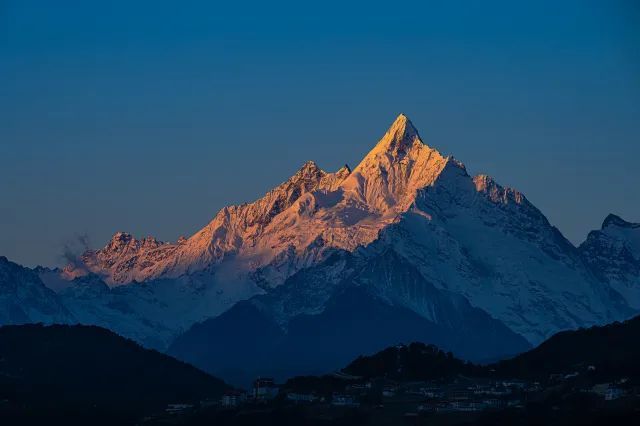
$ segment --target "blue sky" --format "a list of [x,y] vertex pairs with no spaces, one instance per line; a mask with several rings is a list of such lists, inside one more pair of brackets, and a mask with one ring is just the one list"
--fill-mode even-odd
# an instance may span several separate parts
[[494,2],[308,3],[229,2],[223,6],[211,2],[90,2],[3,0],[0,9],[0,254],[25,264],[59,264],[62,246],[79,234],[88,234],[94,247],[101,246],[118,229],[171,241],[200,229],[225,205],[253,200],[289,176],[309,158],[327,170],[358,163],[400,111],[410,116],[426,143],[463,161],[471,173],[487,173],[503,184],[520,189],[573,243],[578,243],[612,211],[631,221],[640,221],[640,7],[633,1]]

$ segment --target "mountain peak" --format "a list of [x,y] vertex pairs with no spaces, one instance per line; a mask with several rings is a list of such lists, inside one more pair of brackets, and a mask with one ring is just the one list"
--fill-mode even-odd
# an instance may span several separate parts
[[404,154],[417,143],[422,143],[417,130],[407,116],[401,113],[391,125],[383,137],[373,150],[378,153],[383,152],[387,152],[395,156]]
[[316,162],[312,160],[308,160],[303,164],[302,169],[320,169]]
[[134,247],[135,249],[144,248],[150,249],[159,247],[165,243],[156,239],[155,237],[149,236],[138,240],[130,233],[119,231],[114,234],[108,244],[103,250],[110,252],[118,252],[122,250],[126,247]]
[[303,165],[296,173],[292,178],[302,177],[315,176],[321,176],[325,173],[314,161],[310,160],[303,164]]
[[398,126],[406,127],[408,125],[412,127],[413,129],[413,126],[410,120],[405,114],[401,113],[400,113],[393,122],[391,127]]
[[126,232],[120,231],[118,231],[112,236],[111,241],[112,244],[126,244],[132,240],[133,238],[132,234]]
[[634,228],[640,225],[638,225],[627,221],[614,214],[609,214],[604,220],[602,225],[602,229],[606,228],[610,226],[614,226],[624,228]]
[[364,201],[370,210],[382,214],[397,212],[407,208],[412,203],[417,190],[432,184],[443,170],[449,159],[423,143],[416,129],[406,115],[400,114],[372,150],[368,153],[344,182],[343,189],[356,194],[360,201]]
[[417,130],[405,114],[399,114],[384,135],[370,152],[364,158],[354,171],[359,171],[363,173],[364,169],[376,168],[382,165],[385,170],[388,170],[393,164],[401,162],[406,158],[409,158],[416,162],[420,156],[423,160],[427,160],[432,157],[444,160],[440,153],[426,145],[422,140]]

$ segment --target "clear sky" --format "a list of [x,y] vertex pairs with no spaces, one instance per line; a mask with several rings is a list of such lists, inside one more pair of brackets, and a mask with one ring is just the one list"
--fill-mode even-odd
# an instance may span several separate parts
[[514,1],[360,2],[252,2],[124,1],[91,2],[0,0],[0,254],[24,264],[59,265],[63,244],[87,233],[93,247],[102,246],[117,229],[171,241],[200,229],[225,205],[253,200],[289,176],[309,158],[330,172],[345,163],[356,165],[401,111],[410,117],[428,144],[463,161],[471,173],[486,173],[523,192],[573,243],[578,243],[612,211],[631,221],[640,221],[640,3],[633,1]]

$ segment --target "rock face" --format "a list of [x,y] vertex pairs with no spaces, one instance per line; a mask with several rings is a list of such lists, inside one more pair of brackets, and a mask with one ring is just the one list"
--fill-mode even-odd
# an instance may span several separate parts
[[58,299],[55,293],[44,285],[36,272],[9,261],[6,257],[0,256],[0,325],[34,323],[68,323],[75,320],[70,313]]
[[584,258],[601,280],[605,281],[615,290],[620,293],[632,308],[640,311],[640,224],[627,222],[615,215],[611,214],[604,220],[601,229],[590,232],[585,242],[580,245],[579,249]]
[[[523,343],[535,345],[557,331],[605,323],[629,317],[640,308],[640,279],[638,226],[610,216],[601,230],[592,232],[586,242],[576,249],[521,192],[500,185],[487,175],[470,176],[462,163],[426,145],[408,118],[401,114],[371,151],[352,171],[347,165],[334,173],[323,172],[314,162],[307,162],[296,174],[253,203],[225,207],[200,231],[175,243],[163,243],[151,237],[139,239],[119,231],[104,248],[83,253],[80,261],[61,272],[39,271],[46,283],[57,290],[57,300],[80,322],[108,327],[153,347],[165,349],[174,338],[196,323],[217,317],[229,324],[231,312],[238,323],[255,324],[255,317],[264,317],[292,342],[301,342],[289,334],[303,317],[319,321],[345,292],[358,292],[366,305],[382,304],[400,316],[407,312],[428,323],[431,333],[414,336],[438,340],[445,349],[455,348],[471,357],[496,356],[523,349]],[[484,345],[492,341],[493,353],[482,352],[480,342],[465,348],[455,336],[483,336]],[[252,309],[234,310],[220,316],[239,302],[251,299],[248,306],[259,308],[260,316],[253,315]],[[372,339],[364,347],[398,343]],[[493,338],[480,329],[494,330]],[[205,355],[190,353],[189,360]]]
[[[188,273],[202,271],[222,261],[226,257],[233,255],[241,257],[250,262],[255,253],[267,245],[263,240],[275,232],[269,228],[270,223],[303,196],[315,191],[328,192],[335,190],[351,172],[347,165],[335,173],[326,173],[310,160],[294,175],[288,180],[269,192],[262,198],[253,203],[227,207],[221,210],[207,226],[190,238],[175,244],[162,243],[150,237],[138,241],[129,234],[121,232],[116,233],[105,247],[99,250],[86,252],[81,258],[87,271],[99,274],[112,286],[162,277],[177,277]],[[271,258],[276,257],[282,253],[272,248]],[[277,235],[272,238],[280,239]]]
[[347,165],[335,173],[325,173],[313,162],[307,162],[296,174],[255,202],[223,208],[208,225],[181,244],[163,244],[152,238],[137,240],[127,233],[118,232],[103,249],[86,252],[81,258],[87,270],[100,275],[111,285],[115,285],[164,277],[177,277],[187,273],[206,270],[232,256],[239,271],[260,272],[270,287],[281,284],[286,278],[301,268],[322,260],[325,249],[334,248],[350,250],[369,243],[377,238],[378,231],[393,221],[414,202],[418,190],[432,184],[448,163],[459,164],[451,158],[446,158],[423,143],[414,127],[404,115],[400,115],[380,141],[352,173]]

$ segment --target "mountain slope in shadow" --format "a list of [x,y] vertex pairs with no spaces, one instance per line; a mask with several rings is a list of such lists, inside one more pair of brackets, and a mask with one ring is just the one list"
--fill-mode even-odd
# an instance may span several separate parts
[[[93,326],[43,325],[0,326],[0,399],[5,400],[0,417],[14,415],[21,417],[32,415],[35,423],[40,415],[54,416],[59,413],[65,419],[86,414],[92,419],[98,417],[95,413],[104,413],[109,418],[125,422],[147,413],[162,410],[168,403],[196,402],[201,399],[219,397],[229,385],[189,365],[153,350],[145,349],[132,341],[121,337],[105,329]],[[11,407],[20,407],[12,412]]]

